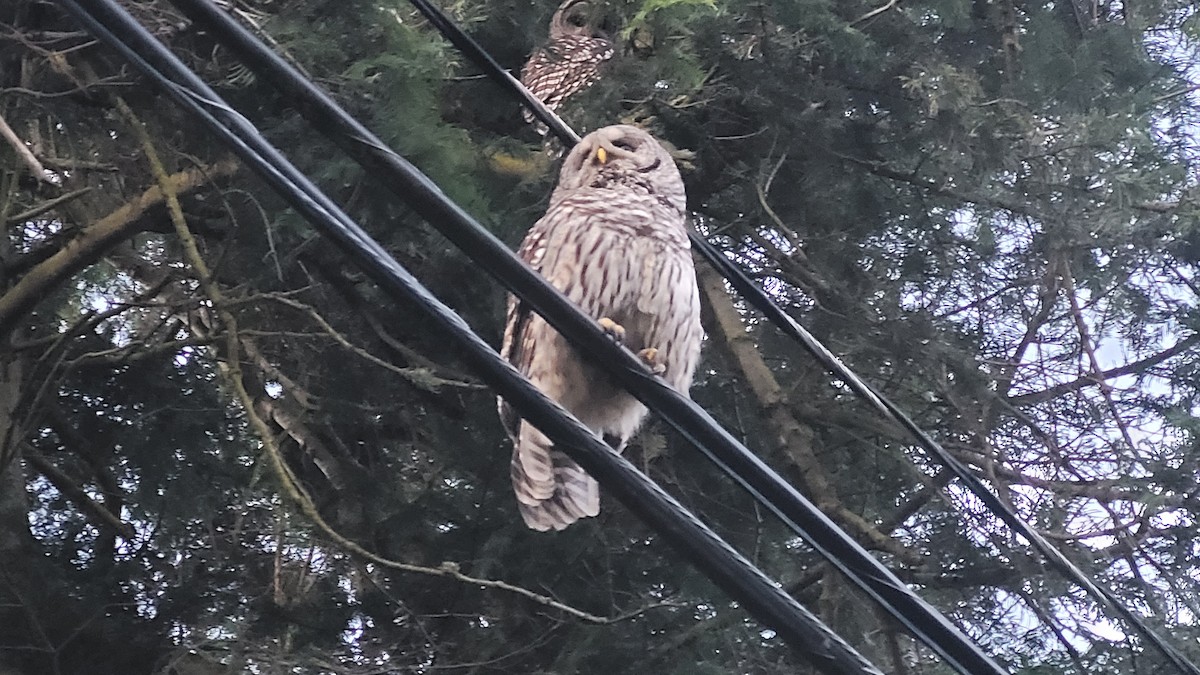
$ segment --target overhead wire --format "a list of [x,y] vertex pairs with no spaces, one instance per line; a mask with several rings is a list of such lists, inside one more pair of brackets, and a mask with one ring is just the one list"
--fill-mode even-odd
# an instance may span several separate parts
[[[1108,613],[1119,615],[1180,671],[1192,675],[1200,675],[1200,669],[1131,610],[1111,591],[1097,584],[1012,509],[960,460],[946,450],[917,424],[898,406],[855,373],[798,322],[788,314],[737,266],[696,231],[690,234],[694,249],[722,275],[738,293],[787,336],[800,344],[831,374],[838,378],[860,398],[885,417],[905,429],[928,455],[948,470],[1014,533],[1023,538],[1061,574],[1081,588]],[[487,53],[482,47],[428,0],[409,1],[454,45],[490,78],[502,86],[523,105],[529,109],[567,145],[578,141],[578,135],[568,127],[564,130],[548,122],[544,112],[545,106]],[[562,123],[558,115],[552,115],[553,121]]]
[[[612,342],[597,326],[516,257],[510,250],[473,220],[446,217],[439,202],[446,199],[424,176],[414,180],[415,168],[389,148],[297,70],[209,0],[172,0],[175,6],[233,52],[264,81],[278,89],[308,121],[414,208],[472,259],[530,305],[586,356],[613,375],[614,379],[668,423],[877,602],[905,628],[957,670],[966,673],[1004,673],[1003,669],[938,611],[910,590],[899,578],[838,527],[814,505],[712,419],[702,408],[651,374],[635,356]],[[553,129],[557,118],[551,113],[540,116]],[[460,38],[472,42],[464,33]]]
[[[465,359],[482,379],[575,460],[727,593],[824,672],[851,675],[883,673],[713,532],[567,412],[544,395],[471,330],[457,314],[441,302],[284,157],[249,122],[206,85],[112,0],[59,0],[94,36],[117,50],[218,137],[305,218],[330,238],[393,298],[412,304],[426,315],[458,345]],[[454,218],[470,218],[445,198],[441,204]],[[424,189],[437,189],[429,182]]]

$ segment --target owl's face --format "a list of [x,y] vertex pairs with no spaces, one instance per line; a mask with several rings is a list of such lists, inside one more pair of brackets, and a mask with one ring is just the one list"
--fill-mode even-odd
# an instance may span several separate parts
[[587,0],[566,0],[556,11],[552,19],[550,33],[552,38],[571,36],[609,38],[602,24],[599,8]]
[[615,189],[633,189],[648,193],[669,208],[682,212],[685,208],[684,186],[676,165],[667,151],[647,131],[628,125],[615,125],[596,130],[586,136],[574,147],[565,160],[561,172],[556,196],[582,188]]

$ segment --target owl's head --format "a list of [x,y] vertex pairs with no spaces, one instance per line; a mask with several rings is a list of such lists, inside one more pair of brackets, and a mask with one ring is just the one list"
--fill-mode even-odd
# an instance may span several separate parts
[[669,207],[682,213],[686,205],[683,182],[673,159],[657,140],[646,131],[630,125],[614,125],[595,130],[587,135],[573,148],[564,161],[556,193],[570,192],[582,188],[633,190],[648,194]]
[[604,29],[601,8],[588,0],[565,0],[559,7],[553,15],[550,27],[550,35],[552,39],[567,36],[596,37],[608,39],[608,32]]

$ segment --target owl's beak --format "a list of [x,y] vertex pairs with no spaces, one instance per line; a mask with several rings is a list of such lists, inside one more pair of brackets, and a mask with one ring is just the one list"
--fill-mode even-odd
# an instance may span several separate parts
[[604,165],[611,159],[615,159],[630,158],[634,157],[634,153],[613,144],[609,139],[601,138],[596,143],[595,148],[592,152],[592,156],[597,164]]

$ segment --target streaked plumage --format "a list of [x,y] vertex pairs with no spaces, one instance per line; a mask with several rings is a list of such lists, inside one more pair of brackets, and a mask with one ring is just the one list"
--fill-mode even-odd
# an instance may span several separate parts
[[[602,128],[586,136],[567,156],[546,214],[532,227],[518,251],[522,258],[594,319],[609,318],[624,328],[624,344],[635,352],[655,347],[662,377],[683,394],[688,392],[699,356],[702,334],[697,286],[686,227],[684,186],[673,160],[651,135],[635,127],[621,125]],[[565,407],[619,452],[642,422],[647,409],[580,357],[545,321],[511,296],[501,354],[523,372],[538,388]],[[514,443],[511,473],[522,516],[531,529],[562,529],[579,518],[599,513],[598,484],[531,425],[523,421],[501,399],[499,412]]]
[[[522,69],[520,79],[533,95],[544,102],[551,110],[555,110],[570,96],[590,86],[599,79],[602,64],[613,57],[614,51],[612,43],[599,27],[597,19],[588,0],[567,0],[556,10],[551,22],[548,42],[532,54]],[[524,111],[525,120],[532,123],[536,120],[529,111]],[[534,126],[543,136],[547,130],[540,122]]]

